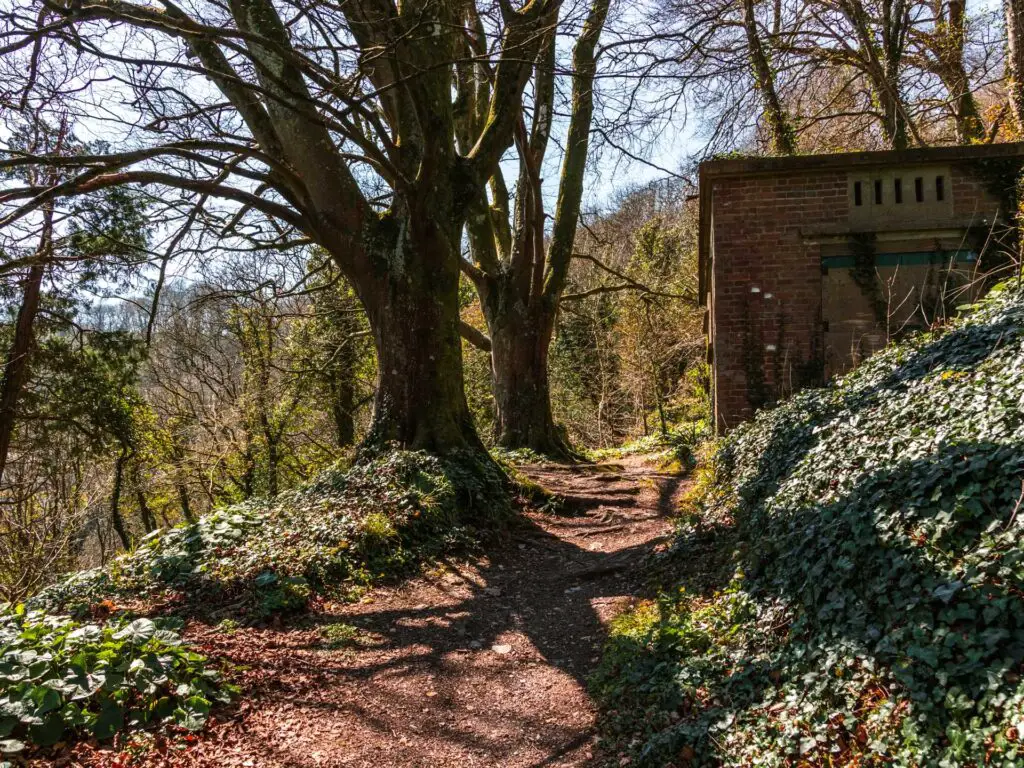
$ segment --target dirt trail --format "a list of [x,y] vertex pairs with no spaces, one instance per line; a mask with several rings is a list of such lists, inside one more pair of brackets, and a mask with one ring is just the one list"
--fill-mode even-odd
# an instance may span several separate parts
[[637,565],[671,529],[666,517],[683,485],[683,477],[658,473],[637,456],[618,463],[579,467],[531,466],[522,468],[534,479],[568,499],[580,516],[531,515],[505,546],[478,563],[445,569],[395,588],[375,590],[365,603],[329,606],[313,618],[321,624],[344,623],[360,628],[357,648],[325,649],[322,628],[246,630],[228,635],[213,629],[198,636],[206,650],[250,666],[244,703],[230,720],[220,724],[190,752],[197,764],[254,766],[481,767],[584,766],[592,756],[594,709],[586,693],[585,678],[597,660],[607,621],[626,607],[642,587]]

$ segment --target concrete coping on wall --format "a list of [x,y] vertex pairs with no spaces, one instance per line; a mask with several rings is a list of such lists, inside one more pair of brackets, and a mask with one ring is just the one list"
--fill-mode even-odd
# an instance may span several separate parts
[[961,237],[978,228],[989,228],[992,223],[990,218],[978,216],[970,217],[965,216],[961,222],[951,222],[947,219],[932,226],[918,222],[911,228],[889,228],[882,232],[871,230],[861,230],[849,227],[824,227],[812,230],[798,230],[802,242],[809,244],[837,244],[844,243],[855,237],[868,234],[872,234],[879,243],[912,239]]
[[734,157],[708,160],[700,164],[699,171],[702,178],[706,176],[714,177],[771,174],[785,172],[840,170],[884,166],[948,163],[1019,156],[1024,158],[1024,142],[994,144],[914,148],[900,151],[890,150],[808,155],[760,157]]

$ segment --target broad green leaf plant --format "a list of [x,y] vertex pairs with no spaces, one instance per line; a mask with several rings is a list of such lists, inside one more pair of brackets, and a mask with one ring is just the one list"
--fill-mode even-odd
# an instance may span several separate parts
[[189,649],[179,633],[179,626],[171,620],[121,619],[103,626],[36,611],[28,613],[23,606],[6,606],[0,614],[0,754],[17,755],[31,745],[45,747],[81,734],[106,740],[125,727],[169,723],[194,731],[202,728],[213,703],[228,701],[233,690],[202,656]]

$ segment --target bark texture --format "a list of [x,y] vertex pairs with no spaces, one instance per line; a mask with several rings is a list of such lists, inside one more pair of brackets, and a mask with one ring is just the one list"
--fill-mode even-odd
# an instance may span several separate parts
[[[573,51],[571,111],[552,230],[546,239],[541,170],[551,134],[555,86],[556,44],[554,33],[546,36],[534,62],[534,107],[532,125],[520,124],[515,134],[520,166],[513,212],[507,210],[508,193],[500,167],[494,166],[490,182],[490,203],[484,195],[476,198],[467,222],[473,266],[463,266],[477,287],[489,333],[497,410],[496,441],[507,448],[528,448],[543,454],[565,457],[572,453],[553,420],[550,402],[547,361],[560,299],[566,285],[578,223],[593,110],[593,87],[596,68],[596,48],[608,11],[608,0],[594,0]],[[463,119],[472,123],[473,111],[468,109]]]
[[1004,0],[1004,11],[1007,35],[1007,57],[1006,64],[1008,79],[1008,97],[1011,111],[1017,124],[1018,131],[1024,130],[1024,0]]
[[909,119],[901,88],[902,73],[908,33],[911,26],[908,0],[881,0],[877,10],[867,8],[862,0],[837,0],[837,6],[847,19],[855,33],[858,49],[856,55],[857,66],[866,76],[875,100],[886,143],[894,150],[907,149],[912,137],[917,144],[924,144],[915,127]]
[[567,455],[572,451],[556,426],[552,415],[548,377],[548,354],[554,326],[554,311],[540,311],[531,316],[506,313],[501,324],[493,323],[491,333],[494,392],[497,409],[497,443],[508,448],[527,448],[545,455]]
[[130,457],[128,451],[122,450],[115,462],[113,484],[111,493],[110,512],[112,526],[120,541],[123,549],[128,550],[131,546],[131,540],[121,510],[121,501],[124,484],[125,467]]
[[[17,406],[28,377],[30,356],[34,340],[34,325],[41,301],[41,287],[45,272],[45,264],[40,261],[31,267],[25,280],[22,299],[16,321],[13,341],[6,358],[0,390],[0,483],[5,470],[17,418]],[[52,208],[45,212],[41,238],[35,256],[42,261],[49,253],[52,243],[53,219]]]
[[770,141],[770,151],[777,155],[792,155],[796,151],[794,131],[777,92],[774,75],[757,26],[755,13],[754,0],[744,0],[744,11],[743,22],[751,64],[757,86],[763,101],[764,117],[767,123]]
[[368,442],[381,445],[393,442],[405,447],[444,454],[456,449],[484,449],[473,425],[464,393],[458,293],[458,257],[454,254],[429,260],[417,250],[452,246],[430,242],[431,238],[406,238],[403,248],[390,255],[405,259],[403,270],[383,282],[373,295],[365,298],[378,360],[378,375],[373,422]]
[[935,71],[947,89],[958,142],[963,143],[979,142],[985,139],[985,126],[980,114],[965,65],[966,9],[964,0],[937,0],[935,14],[939,22],[930,42],[935,59]]

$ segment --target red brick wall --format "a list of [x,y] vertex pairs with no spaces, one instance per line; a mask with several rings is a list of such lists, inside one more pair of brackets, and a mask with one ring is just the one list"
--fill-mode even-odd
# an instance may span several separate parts
[[[849,206],[846,170],[771,175],[723,176],[711,180],[712,335],[715,411],[719,430],[727,431],[752,415],[756,407],[783,398],[805,385],[820,382],[822,281],[820,245],[806,243],[803,234],[848,231]],[[996,206],[981,182],[954,166],[950,178],[955,215],[950,225],[991,219]]]
[[960,221],[967,223],[971,221],[979,225],[985,222],[991,222],[995,208],[998,203],[996,199],[986,188],[985,183],[976,176],[953,168],[953,200],[955,216]]
[[821,281],[820,246],[804,244],[800,232],[843,224],[847,216],[847,185],[845,172],[822,175],[770,176],[715,180],[712,187],[713,342],[716,413],[720,429],[730,429],[753,414],[754,406],[787,394],[800,372],[813,359],[820,341]]

